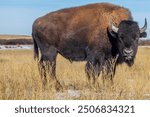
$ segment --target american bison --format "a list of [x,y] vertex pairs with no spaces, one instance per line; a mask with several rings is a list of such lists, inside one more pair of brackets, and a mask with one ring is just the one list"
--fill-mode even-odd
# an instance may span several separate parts
[[[102,70],[103,66],[106,65],[107,71],[109,73],[111,68],[111,64],[107,64],[109,60],[118,56],[118,58],[115,65],[120,64],[124,62],[131,66],[134,64],[134,60],[137,52],[138,46],[138,41],[140,37],[146,37],[147,22],[145,18],[145,23],[143,27],[139,29],[138,23],[133,20],[131,13],[128,9],[115,5],[108,3],[97,3],[78,7],[64,9],[49,13],[37,19],[36,20],[33,25],[32,33],[34,45],[34,59],[38,58],[38,47],[41,53],[41,59],[39,63],[42,69],[42,74],[46,77],[46,68],[51,77],[55,79],[56,77],[55,71],[56,67],[56,57],[58,53],[67,59],[71,61],[87,61],[85,68],[86,73],[88,78],[93,77],[93,80],[97,78]],[[43,83],[46,83],[46,79],[43,79]],[[113,72],[115,72],[115,66],[114,68]]]

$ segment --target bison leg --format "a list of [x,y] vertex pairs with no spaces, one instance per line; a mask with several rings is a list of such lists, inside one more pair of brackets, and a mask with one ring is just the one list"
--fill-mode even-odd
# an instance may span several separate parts
[[85,70],[85,72],[88,79],[90,82],[92,71],[91,67],[92,67],[89,61],[86,63]]
[[105,79],[108,78],[109,78],[109,81],[110,79],[113,84],[113,78],[115,74],[116,68],[116,62],[118,58],[118,54],[116,57],[108,59],[109,60],[106,60],[104,65],[103,72],[103,83]]
[[57,52],[56,48],[52,47],[50,47],[46,49],[43,50],[46,50],[41,52],[42,56],[41,54],[41,59],[39,63],[39,69],[42,79],[42,81],[44,85],[46,84],[48,79],[46,78],[51,77],[52,79],[56,79],[56,60]]
[[38,65],[39,70],[41,77],[43,85],[46,85],[47,80],[46,77],[46,68],[42,59],[41,59]]
[[86,74],[89,81],[90,83],[92,79],[92,83],[95,84],[96,79],[99,77],[101,70],[102,65],[101,67],[98,63],[95,65],[91,64],[93,63],[87,62],[85,69]]
[[92,61],[88,61],[85,67],[85,71],[88,79],[89,81],[92,80],[93,80],[93,85],[99,76],[100,74],[100,73],[102,70],[102,68],[104,60],[104,56],[99,56],[101,57],[95,57]]

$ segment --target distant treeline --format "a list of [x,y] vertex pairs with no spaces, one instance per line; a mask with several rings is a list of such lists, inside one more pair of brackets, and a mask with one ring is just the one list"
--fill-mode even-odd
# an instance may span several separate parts
[[148,40],[141,40],[139,41],[139,45],[144,46],[150,46],[150,39],[146,39]]
[[7,40],[3,39],[0,39],[0,45],[32,45],[33,43],[32,39],[12,39],[8,40],[7,38]]
[[[22,39],[0,39],[0,45],[32,45],[33,43],[32,38],[28,39],[24,39],[20,38]],[[150,39],[146,39],[148,40],[140,40],[139,43],[140,46],[150,46]]]

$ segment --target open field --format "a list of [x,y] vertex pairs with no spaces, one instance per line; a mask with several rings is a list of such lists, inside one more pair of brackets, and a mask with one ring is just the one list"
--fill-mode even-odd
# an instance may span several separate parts
[[7,40],[20,39],[31,39],[31,36],[25,35],[0,35],[0,40],[3,39]]
[[21,35],[0,35],[0,45],[18,45],[23,44],[21,45],[29,44],[33,44],[32,39],[32,37],[31,36]]
[[85,62],[74,62],[71,64],[70,62],[59,55],[57,58],[57,77],[59,81],[63,87],[63,91],[56,91],[53,85],[53,81],[49,83],[49,87],[43,93],[41,85],[41,81],[38,70],[37,63],[33,59],[33,52],[30,50],[1,50],[0,53],[0,99],[57,99],[150,99],[150,48],[139,48],[139,49],[135,63],[133,67],[129,68],[124,64],[117,67],[116,75],[114,78],[114,84],[110,85],[109,81],[106,81],[104,86],[103,82],[100,76],[98,80],[96,86],[90,86],[85,76],[84,69]]

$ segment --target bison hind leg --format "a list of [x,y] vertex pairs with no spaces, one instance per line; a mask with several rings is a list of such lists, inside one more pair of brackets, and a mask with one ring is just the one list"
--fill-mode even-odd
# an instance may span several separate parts
[[47,48],[42,48],[41,51],[41,59],[38,66],[39,66],[39,70],[41,77],[43,85],[44,86],[50,83],[50,82],[53,83],[49,80],[57,81],[56,76],[56,63],[57,49],[55,47],[51,46]]
[[55,62],[45,61],[44,61],[41,59],[38,65],[39,70],[42,80],[42,81],[44,85],[48,82],[47,81],[49,78],[56,79],[55,70]]

